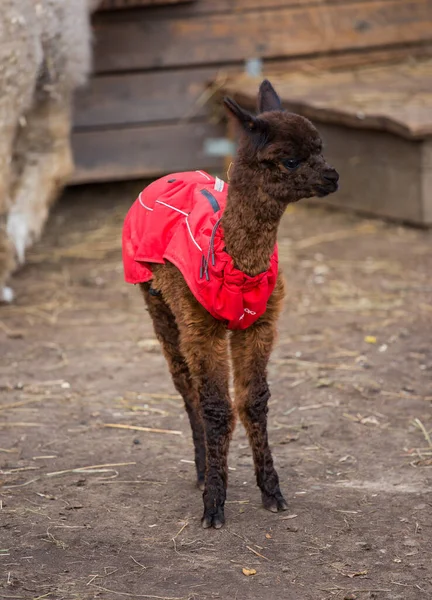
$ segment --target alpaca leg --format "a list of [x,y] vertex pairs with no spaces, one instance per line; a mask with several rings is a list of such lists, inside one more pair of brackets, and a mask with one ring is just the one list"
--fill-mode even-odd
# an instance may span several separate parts
[[179,331],[173,313],[160,295],[156,296],[149,293],[150,283],[140,285],[153,323],[155,332],[160,342],[172,376],[173,382],[177,390],[183,398],[191,426],[195,452],[195,461],[197,476],[197,484],[200,489],[204,490],[204,485],[206,462],[204,432],[198,394],[191,378],[189,368],[180,350]]
[[50,206],[72,172],[73,166],[69,137],[70,131],[70,98],[59,100],[48,98],[37,100],[26,115],[26,122],[20,129],[17,140],[17,159],[19,167],[15,192],[7,224],[8,234],[15,247],[17,257],[20,263],[24,261],[25,251],[33,242],[39,238],[47,218]]
[[235,397],[236,406],[241,420],[245,427],[252,448],[257,482],[262,494],[263,507],[273,512],[284,510],[288,508],[279,487],[279,479],[273,463],[273,459],[268,441],[267,424],[268,403],[270,396],[266,375],[267,365],[274,342],[279,301],[278,296],[284,292],[277,289],[270,300],[266,314],[253,325],[246,330],[233,332],[231,339],[231,349],[234,371]]
[[[188,362],[191,374],[197,385],[204,424],[206,447],[206,469],[205,484],[203,496],[204,512],[202,523],[204,528],[214,527],[219,528],[225,523],[224,510],[228,473],[227,459],[229,443],[234,426],[234,416],[229,396],[228,377],[228,351],[225,327],[220,323],[212,319],[211,323],[206,324],[195,321],[193,327],[185,326],[183,322],[179,323],[181,349]],[[186,316],[184,312],[177,319]]]

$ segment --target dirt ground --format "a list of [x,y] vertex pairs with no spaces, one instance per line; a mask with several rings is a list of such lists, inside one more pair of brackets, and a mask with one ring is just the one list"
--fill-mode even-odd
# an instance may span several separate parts
[[[28,265],[15,277],[16,305],[0,307],[0,482],[0,598],[65,600],[130,598],[275,600],[432,599],[432,448],[431,373],[432,270],[431,233],[300,205],[287,212],[280,236],[282,267],[288,282],[288,295],[269,375],[273,394],[269,421],[270,439],[289,511],[275,515],[262,509],[245,434],[239,425],[231,445],[227,524],[221,531],[200,529],[201,493],[195,489],[192,443],[186,414],[174,389],[137,289],[123,283],[120,250],[121,221],[140,183],[69,190],[54,212],[43,240],[30,252]],[[164,429],[166,433],[114,428],[109,424]],[[255,570],[257,574],[245,575],[243,569]]]

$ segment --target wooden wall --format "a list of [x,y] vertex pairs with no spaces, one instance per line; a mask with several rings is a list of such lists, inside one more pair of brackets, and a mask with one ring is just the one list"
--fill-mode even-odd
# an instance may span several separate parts
[[[222,125],[210,123],[206,107],[201,102],[206,84],[218,75],[242,69],[247,58],[261,57],[268,68],[296,69],[301,68],[315,69],[336,64],[355,64],[376,57],[387,58],[416,51],[429,42],[432,35],[432,0],[261,0],[198,0],[187,2],[172,0],[169,5],[100,11],[94,18],[95,52],[95,73],[88,87],[77,94],[73,142],[77,166],[75,182],[156,176],[169,171],[199,168],[218,169],[222,160],[204,155],[203,146],[205,138],[224,136]],[[162,0],[105,0],[107,9],[110,2],[128,5]]]

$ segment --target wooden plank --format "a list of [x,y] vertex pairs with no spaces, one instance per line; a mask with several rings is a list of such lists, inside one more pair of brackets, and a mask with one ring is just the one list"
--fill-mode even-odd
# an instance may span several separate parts
[[165,173],[178,171],[199,169],[218,170],[222,165],[222,159],[205,156],[203,150],[204,140],[209,137],[218,137],[224,134],[223,127],[204,123],[190,123],[186,125],[180,124],[95,131],[73,132],[72,139],[76,168],[72,183],[83,183],[159,176]]
[[[351,69],[357,70],[366,67],[383,65],[403,64],[418,60],[424,60],[432,57],[432,44],[407,44],[402,46],[379,49],[372,49],[366,48],[359,51],[350,51],[334,55],[314,56],[307,59],[302,58],[269,60],[264,63],[264,75],[269,77],[287,75],[294,72],[316,76],[321,75],[323,71],[332,72]],[[225,70],[229,73],[229,69]]]
[[95,77],[91,80],[88,86],[78,91],[75,98],[74,125],[78,127],[111,126],[116,125],[146,123],[157,121],[179,120],[194,116],[203,116],[208,111],[199,103],[207,84],[217,75],[217,69],[212,68],[182,70],[171,72],[164,71]]
[[136,7],[151,7],[159,5],[165,5],[182,4],[196,0],[103,0],[98,9],[99,11],[108,10],[129,8]]
[[[156,16],[167,16],[167,8],[169,8],[169,13],[170,17],[193,16],[205,14],[207,15],[228,13],[232,12],[239,13],[257,9],[261,10],[270,9],[277,9],[290,7],[311,6],[323,3],[323,0],[170,0],[154,0],[153,5],[151,0],[105,0],[102,5],[102,10],[104,10],[104,4],[125,4],[124,7],[133,10],[139,6],[146,8],[146,16],[152,18]],[[360,1],[358,0],[325,0],[325,4],[347,4]],[[139,14],[135,17],[139,18]]]
[[300,56],[387,46],[426,42],[430,39],[432,24],[432,2],[425,0],[376,0],[343,5],[316,6],[273,10],[257,10],[243,13],[241,19],[234,13],[180,18],[149,19],[144,11],[136,12],[120,20],[114,18],[112,13],[100,14],[95,21],[95,68],[98,73],[181,66],[240,62],[248,57],[259,56],[265,59]]

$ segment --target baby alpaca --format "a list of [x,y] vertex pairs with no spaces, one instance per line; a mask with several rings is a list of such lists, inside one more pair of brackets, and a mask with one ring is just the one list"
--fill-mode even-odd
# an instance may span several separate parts
[[[227,454],[237,412],[246,429],[253,454],[257,483],[260,488],[264,507],[273,512],[286,510],[288,506],[281,492],[268,441],[267,416],[270,393],[266,377],[267,365],[273,345],[284,294],[283,278],[277,267],[277,230],[287,205],[307,197],[329,195],[337,190],[339,175],[322,157],[322,142],[316,129],[307,119],[283,110],[278,95],[266,79],[260,86],[258,101],[258,116],[254,116],[227,97],[224,102],[230,116],[240,127],[240,140],[229,186],[203,172],[174,174],[156,181],[142,192],[126,218],[123,236],[123,250],[126,281],[140,283],[146,304],[169,367],[175,387],[183,398],[192,429],[198,485],[203,491],[204,512],[202,522],[204,528],[223,526],[227,483]],[[235,403],[231,403],[228,384],[229,374],[228,343],[231,350],[235,389]]]

